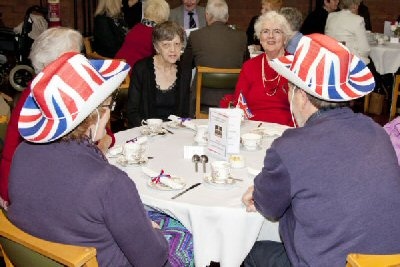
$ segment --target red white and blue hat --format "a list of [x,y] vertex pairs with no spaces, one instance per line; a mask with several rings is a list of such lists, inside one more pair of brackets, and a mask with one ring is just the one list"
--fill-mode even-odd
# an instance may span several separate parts
[[22,137],[30,142],[41,143],[50,142],[62,137],[71,131],[76,127],[100,105],[114,90],[118,88],[128,73],[130,68],[125,62],[118,60],[89,60],[82,55],[74,52],[69,52],[64,54],[50,64],[34,78],[31,84],[31,91],[20,113],[18,124],[19,131]]
[[291,82],[311,95],[326,101],[339,102],[352,100],[363,96],[371,92],[375,86],[375,82],[372,73],[362,60],[356,56],[350,53],[346,47],[334,39],[328,36],[320,34],[310,34],[312,35],[303,36],[299,42],[294,55],[285,56],[269,61],[270,66],[276,71]]

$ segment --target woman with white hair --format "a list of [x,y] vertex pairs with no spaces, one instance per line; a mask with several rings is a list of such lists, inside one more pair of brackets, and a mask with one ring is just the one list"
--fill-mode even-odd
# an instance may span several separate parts
[[156,25],[161,23],[167,21],[170,13],[170,8],[168,3],[164,0],[147,0],[143,3],[144,7],[144,12],[142,21],[134,26],[128,33],[126,37],[122,46],[115,56],[115,58],[124,59],[132,68],[138,60],[148,57],[155,54],[152,42],[152,37],[153,29]]
[[122,7],[122,0],[99,0],[95,13],[93,35],[94,39],[93,46],[94,50],[101,55],[109,58],[113,58],[122,45],[124,41],[125,36],[127,33],[128,29],[124,19],[121,7]]
[[[43,70],[46,66],[57,58],[62,54],[66,52],[80,52],[82,47],[82,35],[77,31],[69,28],[59,27],[46,29],[42,34],[37,37],[32,46],[29,57],[36,73],[38,73]],[[7,131],[5,139],[5,144],[1,155],[0,172],[0,206],[6,209],[10,202],[8,191],[9,173],[12,160],[14,153],[17,147],[23,140],[18,131],[17,123],[22,106],[31,91],[30,84],[21,94],[17,103],[13,110],[7,127]]]
[[[32,83],[32,89],[22,108],[18,123],[19,132],[26,141],[20,144],[14,156],[10,174],[10,195],[12,202],[8,211],[8,217],[16,226],[33,235],[46,240],[68,244],[96,247],[98,266],[191,266],[187,263],[194,257],[185,253],[191,243],[191,235],[187,238],[186,232],[182,233],[179,223],[163,214],[156,212],[147,213],[141,201],[135,184],[125,172],[110,164],[95,143],[105,136],[105,128],[110,116],[110,112],[115,103],[111,95],[117,89],[130,70],[129,64],[119,60],[89,60],[79,53],[67,52],[51,63],[36,76]],[[165,224],[174,226],[174,231],[164,231]],[[159,225],[150,219],[149,216],[163,223]]]
[[290,26],[284,16],[274,11],[269,11],[260,16],[255,25],[255,32],[265,52],[249,60],[244,63],[240,74],[233,97],[235,106],[239,102],[247,102],[247,105],[251,112],[251,116],[247,116],[253,120],[277,123],[285,125],[294,126],[291,118],[287,94],[288,87],[287,80],[271,68],[268,63],[272,59],[286,55],[285,46],[292,33]]

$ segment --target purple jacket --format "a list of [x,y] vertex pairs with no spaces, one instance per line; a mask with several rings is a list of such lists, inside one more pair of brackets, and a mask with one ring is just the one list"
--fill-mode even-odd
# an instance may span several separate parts
[[262,171],[254,180],[255,190],[253,195],[257,210],[268,218],[279,219],[281,237],[290,260],[293,266],[345,266],[347,253],[387,254],[400,253],[400,233],[399,229],[400,213],[400,170],[395,153],[388,136],[380,126],[364,115],[354,113],[348,108],[328,110],[308,121],[304,127],[286,130],[283,135],[274,142],[266,154]]
[[15,153],[10,173],[10,183],[9,187],[11,204],[8,213],[9,219],[19,227],[33,235],[52,241],[85,246],[94,246],[97,250],[97,258],[100,266],[161,266],[168,265],[168,245],[166,240],[159,230],[153,229],[142,204],[135,185],[126,173],[109,164],[97,148],[93,145],[71,141],[66,142],[43,144],[35,144],[21,143]]

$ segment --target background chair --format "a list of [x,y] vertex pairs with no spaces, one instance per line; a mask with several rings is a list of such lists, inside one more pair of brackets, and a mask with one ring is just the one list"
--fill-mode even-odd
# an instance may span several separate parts
[[98,263],[96,257],[96,249],[92,247],[84,247],[51,242],[35,237],[24,232],[12,224],[6,217],[2,211],[0,211],[0,250],[2,253],[7,267],[19,266],[40,267],[54,267],[59,266],[78,267],[82,266],[91,267],[98,267]]
[[397,102],[399,94],[400,80],[400,74],[396,74],[394,78],[394,84],[392,92],[391,106],[390,111],[389,121],[391,121],[395,117],[397,109]]
[[84,37],[83,40],[85,50],[85,54],[88,58],[95,59],[107,59],[107,57],[102,56],[92,49],[92,45],[93,37],[91,36],[87,37]]
[[233,92],[235,88],[238,78],[241,69],[235,69],[215,68],[199,66],[197,68],[196,92],[196,96],[195,115],[196,119],[208,119],[208,110],[202,109],[201,104],[202,88],[204,87],[208,88],[212,90],[225,89],[229,89]]
[[357,254],[349,254],[347,257],[347,263],[346,267],[395,267],[395,266],[399,267],[400,265],[400,254],[386,255],[379,255]]

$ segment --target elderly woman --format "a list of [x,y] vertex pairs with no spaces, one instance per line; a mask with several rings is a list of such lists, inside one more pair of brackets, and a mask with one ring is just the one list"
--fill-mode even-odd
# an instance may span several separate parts
[[113,58],[122,45],[124,41],[125,36],[127,33],[128,29],[125,22],[121,9],[122,4],[121,0],[99,0],[95,13],[93,35],[94,38],[93,49],[101,55],[106,57]]
[[325,28],[325,34],[332,37],[341,42],[354,54],[361,58],[366,65],[370,62],[369,58],[370,48],[367,36],[364,19],[358,15],[358,10],[361,0],[341,0],[339,4],[341,10],[337,12],[333,12],[328,15]]
[[144,7],[144,12],[142,21],[134,26],[128,33],[122,46],[115,56],[115,58],[121,59],[125,59],[128,64],[133,67],[137,61],[146,57],[153,55],[155,52],[153,48],[152,41],[152,34],[154,26],[160,23],[167,21],[169,16],[170,12],[169,4],[164,0],[147,0],[143,3]]
[[128,93],[127,114],[129,127],[133,127],[140,126],[142,120],[150,118],[159,118],[166,120],[170,114],[174,114],[183,117],[187,117],[188,113],[189,97],[189,88],[182,88],[183,85],[180,67],[176,64],[181,55],[181,51],[184,39],[184,31],[177,23],[169,21],[158,25],[154,28],[153,35],[153,44],[156,51],[156,55],[146,58],[137,62],[133,68],[130,87]]
[[[82,45],[82,35],[77,31],[68,28],[60,27],[55,28],[51,28],[43,32],[33,43],[29,57],[36,73],[38,73],[45,67],[65,52],[80,52]],[[9,174],[11,164],[14,153],[17,147],[23,140],[18,131],[17,125],[21,109],[26,99],[30,93],[30,86],[21,93],[19,100],[13,110],[8,125],[5,140],[6,141],[1,155],[0,172],[0,206],[6,209],[10,201],[8,192]]]
[[292,126],[293,123],[287,98],[287,80],[275,71],[269,66],[268,61],[281,56],[285,55],[285,45],[288,40],[288,36],[292,36],[292,32],[288,23],[284,16],[274,11],[269,11],[260,16],[255,25],[255,31],[265,52],[249,60],[244,63],[238,80],[234,94],[234,102],[237,102],[240,95],[244,96],[250,110],[253,115],[252,120],[277,123]]
[[261,15],[268,11],[279,11],[283,4],[283,0],[261,0],[261,6],[260,15],[257,15],[253,17],[252,18],[250,22],[246,32],[248,41],[248,45],[256,45],[258,46],[259,49],[260,41],[256,35],[254,30],[254,26],[256,22],[259,17]]
[[[105,129],[114,101],[110,96],[128,74],[129,65],[119,60],[89,61],[83,55],[73,52],[62,54],[56,61],[47,66],[32,82],[32,90],[21,111],[18,127],[22,137],[28,141],[21,144],[15,154],[10,174],[10,195],[12,202],[9,208],[8,216],[13,223],[25,231],[46,240],[76,245],[96,247],[99,266],[170,266],[169,259],[174,258],[173,262],[178,266],[186,266],[187,258],[180,262],[175,259],[173,254],[168,255],[168,244],[157,224],[149,219],[137,191],[135,184],[125,173],[109,163],[95,144],[99,140],[105,135]],[[174,244],[171,251],[183,249],[178,245]],[[169,239],[174,239],[173,233],[169,233]]]

